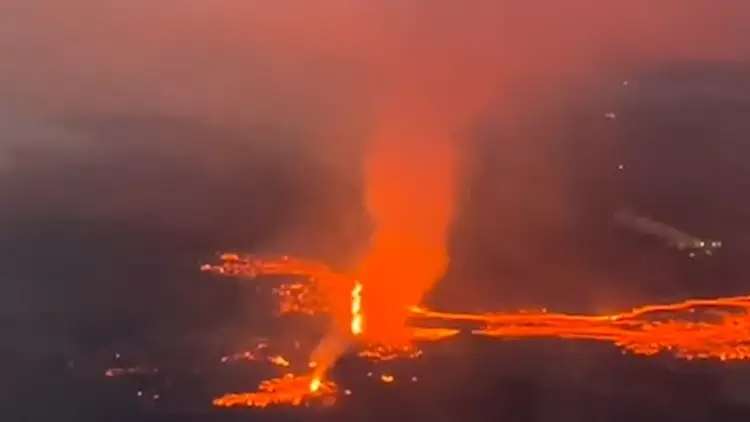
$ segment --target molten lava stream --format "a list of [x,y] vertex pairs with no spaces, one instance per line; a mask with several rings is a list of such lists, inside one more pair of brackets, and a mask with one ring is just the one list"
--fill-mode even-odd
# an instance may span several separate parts
[[[290,374],[261,382],[256,393],[235,393],[227,394],[214,400],[214,405],[221,407],[234,407],[238,406],[257,407],[263,407],[283,404],[295,406],[320,400],[324,404],[331,404],[335,403],[336,384],[331,381],[324,380],[323,376],[328,368],[319,366],[314,362],[309,363],[313,373],[305,376],[297,376]],[[319,274],[325,278],[332,278],[332,272],[315,265],[306,265],[301,261],[296,261],[287,267],[288,259],[271,264],[262,261],[246,260],[241,264],[238,255],[226,254],[221,257],[230,263],[220,266],[203,266],[204,270],[222,274],[254,276],[261,272],[277,274],[287,271],[292,273],[305,274],[311,271]],[[354,281],[349,295],[350,299],[349,316],[349,328],[352,335],[357,336],[363,332],[363,316],[361,310],[362,295],[363,286],[360,282]],[[288,361],[283,360],[284,365],[280,365],[281,357],[268,361],[280,366],[289,366]],[[288,289],[281,289],[286,293],[292,292]]]
[[[713,299],[695,299],[669,304],[650,304],[625,312],[606,315],[578,315],[544,312],[514,312],[483,314],[438,312],[415,307],[408,310],[412,320],[423,320],[480,324],[485,327],[472,330],[472,334],[502,338],[547,337],[596,340],[610,342],[632,353],[647,355],[668,351],[681,358],[735,360],[750,359],[750,295]],[[341,294],[343,287],[349,289],[349,330],[355,338],[367,332],[366,319],[361,304],[367,300],[366,286],[317,262],[284,257],[275,261],[233,254],[223,254],[221,264],[202,266],[203,270],[218,274],[253,278],[259,275],[289,274],[303,277],[325,287],[318,292],[323,296],[335,295],[334,303],[344,300]],[[331,403],[337,387],[334,383],[321,379],[326,368],[316,368],[316,375],[300,376],[289,375],[262,382],[257,393],[229,394],[214,401],[217,406],[262,406],[285,403],[297,405],[319,398]],[[412,342],[436,341],[452,337],[460,332],[454,328],[435,328],[405,327],[409,341],[403,343],[371,342],[360,352],[360,356],[381,360],[418,357],[422,353]],[[289,311],[313,314],[326,309],[318,302],[327,303],[326,297],[319,301],[306,301],[300,297],[310,294],[310,284],[294,284],[280,287],[276,292],[286,304],[281,307]],[[335,311],[334,315],[343,316],[344,312]]]
[[[607,341],[636,354],[650,355],[665,351],[669,351],[682,358],[691,359],[701,359],[714,358],[724,360],[741,360],[750,359],[750,297],[728,297],[726,298],[691,300],[673,304],[643,306],[632,311],[602,316],[573,315],[557,313],[517,313],[480,315],[476,314],[447,313],[418,310],[417,314],[426,318],[459,321],[481,322],[487,325],[484,329],[472,330],[473,334],[504,338],[537,337],[550,337]],[[705,311],[707,316],[700,315],[700,311]]]
[[[436,321],[453,321],[485,324],[485,329],[473,330],[475,334],[504,338],[523,337],[549,337],[593,339],[612,342],[632,352],[642,354],[652,354],[665,350],[674,352],[677,356],[685,358],[716,358],[725,360],[748,359],[750,353],[750,296],[735,296],[713,299],[693,299],[671,304],[650,304],[625,312],[606,315],[575,315],[560,313],[534,312],[521,312],[486,314],[454,313],[438,312],[415,307],[410,310],[412,318]],[[337,274],[325,265],[311,261],[284,257],[277,260],[268,260],[225,253],[222,257],[222,263],[216,266],[204,266],[204,270],[229,275],[254,276],[261,274],[293,274],[300,275],[331,285],[348,280],[346,276]],[[409,332],[413,340],[425,341],[446,338],[456,334],[457,330],[412,328]],[[409,347],[402,345],[375,345],[363,353],[372,357],[392,355],[391,351],[380,353],[375,350],[396,350]]]
[[212,404],[219,407],[235,407],[239,406],[254,407],[265,407],[271,405],[279,405],[283,404],[297,406],[314,401],[320,400],[323,404],[334,404],[337,387],[333,382],[316,379],[311,376],[296,376],[289,374],[282,377],[266,380],[260,383],[257,392],[249,393],[231,393],[215,399]]

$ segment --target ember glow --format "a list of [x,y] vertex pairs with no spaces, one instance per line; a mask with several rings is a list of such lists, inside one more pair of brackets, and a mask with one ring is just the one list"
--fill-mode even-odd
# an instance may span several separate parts
[[[463,324],[474,327],[468,330],[474,335],[507,339],[538,337],[593,340],[609,342],[631,353],[649,356],[666,352],[685,359],[750,360],[750,296],[690,300],[669,304],[651,304],[620,313],[601,315],[579,315],[544,311],[477,314],[473,313],[447,313],[414,306],[402,310],[413,324],[430,321],[431,328],[415,326],[405,327],[397,342],[373,341],[362,322],[367,315],[362,306],[369,298],[362,284],[321,264],[306,260],[285,257],[277,260],[231,254],[223,255],[220,264],[202,266],[203,270],[218,274],[253,278],[262,274],[277,275],[285,272],[305,278],[296,282],[306,294],[313,291],[315,283],[330,283],[324,291],[336,291],[335,282],[343,283],[339,288],[350,286],[351,335],[360,339],[358,356],[379,361],[419,358],[423,352],[416,345],[421,342],[445,340],[457,335],[461,330],[448,327],[434,327],[438,323]],[[215,404],[222,406],[263,406],[276,403],[301,404],[317,398],[326,398],[331,403],[337,388],[332,382],[323,380],[321,372],[316,370],[315,375],[298,377],[291,375],[263,382],[258,393],[229,395],[216,400]],[[392,376],[385,374],[380,379],[385,383],[395,382]],[[336,299],[323,297],[317,300],[321,303],[328,303]],[[319,312],[310,308],[298,311],[307,314]],[[279,363],[267,358],[272,363]]]

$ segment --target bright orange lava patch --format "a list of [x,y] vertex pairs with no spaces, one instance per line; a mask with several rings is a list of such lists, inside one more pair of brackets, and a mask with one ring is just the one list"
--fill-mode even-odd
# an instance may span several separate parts
[[238,406],[255,407],[263,407],[283,404],[297,406],[318,400],[325,404],[333,404],[333,398],[338,386],[329,381],[324,381],[308,376],[299,376],[288,375],[264,381],[259,385],[257,393],[233,393],[227,394],[214,400],[213,405],[220,407],[234,407]]
[[[667,352],[684,359],[717,359],[722,361],[750,359],[750,296],[699,299],[670,304],[655,304],[643,306],[630,311],[606,315],[577,315],[547,312],[515,312],[490,314],[448,313],[408,306],[395,317],[383,315],[384,320],[393,325],[381,325],[382,329],[390,329],[405,321],[406,316],[415,321],[429,320],[433,325],[441,321],[477,325],[471,332],[476,335],[508,339],[532,337],[549,337],[606,341],[633,353],[647,356]],[[350,319],[352,335],[356,337],[365,334],[359,355],[370,359],[385,360],[400,358],[416,358],[423,355],[414,342],[436,341],[450,338],[458,334],[459,330],[447,327],[428,328],[399,326],[399,342],[372,341],[381,337],[367,335],[371,321],[366,304],[370,300],[368,287],[313,261],[287,258],[266,260],[248,256],[224,255],[221,264],[204,266],[202,270],[224,275],[254,277],[260,274],[297,274],[317,283],[298,283],[308,295],[313,284],[342,282],[344,286],[354,286],[350,292]],[[336,385],[312,375],[299,377],[288,375],[261,383],[259,393],[230,394],[216,400],[215,404],[221,406],[263,406],[282,403],[298,405],[315,398],[330,402],[335,399]],[[255,351],[237,355],[241,358],[264,360],[281,367],[288,367],[288,362],[281,357],[265,356],[261,353],[265,348],[259,346]],[[322,308],[309,308],[298,311],[305,313],[319,313]],[[389,375],[381,379],[387,383],[395,381]],[[321,298],[315,303],[325,303],[327,299]],[[384,293],[380,300],[386,301],[385,291],[377,290]],[[282,296],[282,300],[290,300],[288,296]]]

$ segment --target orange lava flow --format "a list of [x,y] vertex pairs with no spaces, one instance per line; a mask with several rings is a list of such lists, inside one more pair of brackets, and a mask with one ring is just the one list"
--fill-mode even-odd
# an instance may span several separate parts
[[300,277],[309,283],[292,282],[283,284],[273,289],[274,294],[279,300],[279,313],[301,313],[311,315],[321,313],[332,313],[343,320],[349,321],[351,313],[350,304],[351,288],[344,287],[355,284],[350,278],[337,273],[327,266],[319,262],[285,256],[277,258],[268,258],[230,253],[225,253],[220,256],[221,263],[217,264],[206,264],[201,267],[202,271],[219,275],[249,278],[255,278],[260,275],[270,276],[275,275]]
[[[475,335],[508,339],[538,337],[606,341],[632,353],[649,356],[666,351],[679,358],[689,359],[750,360],[750,295],[710,299],[695,299],[669,304],[650,304],[624,312],[605,315],[578,315],[543,311],[494,313],[486,314],[437,312],[396,301],[403,308],[391,322],[401,321],[404,314],[413,322],[464,324],[471,326],[470,332]],[[380,331],[376,337],[367,335],[370,328],[370,290],[364,284],[315,261],[291,258],[269,259],[225,253],[218,264],[202,266],[202,270],[216,274],[252,278],[261,275],[293,275],[301,278],[273,290],[282,303],[282,311],[312,314],[328,312],[336,319],[348,320],[348,332],[359,341],[359,357],[383,361],[404,358],[419,358],[423,353],[414,343],[447,339],[460,333],[461,329],[441,327],[430,328],[404,325],[397,339],[391,337],[384,341]],[[287,375],[262,382],[257,392],[228,394],[215,400],[215,406],[244,406],[263,407],[274,404],[300,405],[312,402],[333,404],[338,386],[322,378],[326,369],[311,363],[314,373],[306,376]],[[267,342],[261,342],[254,350],[226,357],[222,361],[243,360],[264,361],[283,368],[291,364],[279,354],[270,354]],[[392,376],[381,375],[383,383],[393,382]],[[392,304],[384,310],[394,310]],[[376,303],[386,299],[384,294]]]
[[222,275],[241,276],[253,278],[259,275],[295,275],[323,282],[338,278],[337,274],[326,265],[312,260],[307,260],[285,256],[279,258],[267,259],[261,257],[228,253],[220,254],[221,263],[216,265],[206,264],[201,267],[202,271],[210,272]]
[[[449,321],[481,325],[470,332],[477,335],[507,338],[536,337],[550,337],[598,340],[610,342],[632,353],[650,355],[665,351],[686,359],[702,359],[739,360],[750,359],[750,295],[709,299],[693,299],[671,304],[650,304],[627,311],[605,315],[581,315],[547,312],[516,312],[484,314],[438,312],[412,306],[407,312],[413,320]],[[292,274],[305,275],[307,270],[315,270],[306,274],[316,279],[333,280],[347,280],[346,276],[338,274],[322,265],[302,260],[283,259],[279,264],[250,258],[239,258],[211,267],[204,267],[216,272],[228,264],[235,270],[222,272],[242,275],[263,273],[262,268],[271,268],[276,275],[284,265]],[[373,342],[360,354],[367,357],[386,359],[420,355],[407,343],[389,343]],[[459,333],[457,329],[412,327],[404,330],[410,341],[425,341],[449,338]],[[369,298],[366,294],[362,302],[367,303]]]
[[485,328],[473,330],[473,334],[507,338],[534,337],[550,337],[607,341],[635,354],[653,355],[667,350],[680,358],[693,359],[750,360],[750,296],[710,299],[689,300],[672,304],[648,305],[626,312],[601,316],[573,315],[557,313],[527,313],[483,315],[467,314],[455,314],[427,311],[420,311],[420,316],[442,320],[479,322],[486,324]]
[[260,339],[256,345],[251,350],[247,350],[243,352],[221,357],[221,363],[229,363],[239,361],[246,361],[267,362],[273,365],[286,368],[290,367],[291,363],[288,359],[278,354],[274,354],[269,351],[269,341],[266,339]]
[[[203,265],[200,270],[216,274],[252,278],[262,275],[302,276],[308,283],[297,281],[283,284],[273,289],[274,294],[280,301],[280,313],[301,313],[310,315],[325,312],[333,314],[335,319],[340,320],[346,315],[348,330],[354,337],[362,334],[364,327],[364,316],[362,310],[362,283],[336,273],[326,266],[314,261],[290,258],[286,256],[274,260],[228,253],[220,255],[221,263],[217,265]],[[332,381],[324,380],[323,376],[328,368],[314,361],[310,361],[309,366],[312,371],[310,375],[301,376],[290,374],[264,381],[259,385],[257,393],[230,393],[214,400],[214,406],[227,407],[241,406],[254,407],[263,407],[282,404],[296,406],[313,401],[321,401],[325,404],[331,404],[335,401],[336,385]],[[265,361],[280,367],[289,367],[291,363],[281,356],[267,354],[268,342],[261,342],[253,350],[224,357],[222,361],[244,360]],[[345,301],[342,286],[346,286],[347,296]],[[345,311],[344,302],[349,303]]]
[[212,404],[219,407],[265,407],[271,405],[285,405],[297,406],[315,401],[319,401],[325,404],[334,404],[337,387],[333,382],[316,380],[311,376],[295,376],[290,374],[285,376],[264,381],[259,384],[257,392],[249,393],[231,393],[215,399]]

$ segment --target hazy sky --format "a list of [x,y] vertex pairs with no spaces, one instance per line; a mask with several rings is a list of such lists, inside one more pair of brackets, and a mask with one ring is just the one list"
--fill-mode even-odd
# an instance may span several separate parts
[[[194,227],[237,227],[250,237],[283,237],[278,247],[289,248],[337,232],[324,242],[354,244],[362,232],[358,199],[363,148],[369,143],[383,109],[413,121],[446,124],[460,133],[473,134],[479,121],[490,122],[491,167],[503,170],[486,192],[494,230],[506,240],[498,253],[524,254],[533,246],[527,235],[565,222],[571,199],[556,156],[561,146],[553,132],[559,125],[535,121],[536,112],[561,102],[590,101],[619,69],[656,67],[677,60],[742,60],[748,52],[750,5],[745,0],[523,1],[332,0],[328,1],[135,0],[0,0],[0,188],[5,199],[4,213],[31,209],[38,213],[131,216]],[[430,138],[401,141],[429,144]]]
[[[15,146],[60,154],[90,154],[89,148],[107,148],[117,141],[69,127],[59,121],[71,117],[94,120],[114,116],[180,117],[238,132],[243,141],[256,143],[311,142],[332,162],[351,171],[360,146],[367,141],[373,109],[383,95],[404,89],[403,101],[413,96],[432,103],[444,118],[455,118],[468,125],[490,96],[502,115],[513,113],[514,101],[506,93],[528,84],[588,77],[600,67],[688,58],[735,58],[745,53],[750,6],[741,0],[709,1],[698,0],[604,1],[476,1],[459,3],[447,1],[393,1],[331,0],[323,3],[287,0],[273,2],[214,0],[95,1],[3,0],[0,5],[0,54],[5,62],[0,69],[0,119],[4,168],[36,164],[14,156]],[[218,147],[222,139],[170,140],[169,148],[200,150],[199,155]],[[269,139],[256,133],[258,126],[293,127],[297,134]],[[543,147],[516,141],[514,148],[535,150]],[[472,111],[454,114],[457,107]]]

